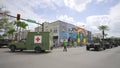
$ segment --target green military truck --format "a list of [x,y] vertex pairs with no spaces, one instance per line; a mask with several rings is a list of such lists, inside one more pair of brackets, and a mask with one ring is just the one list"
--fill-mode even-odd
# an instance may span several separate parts
[[42,52],[46,50],[52,50],[53,44],[52,34],[49,32],[29,32],[26,39],[23,39],[17,42],[18,41],[14,42],[13,42],[8,45],[10,50],[13,52],[15,52],[15,50],[21,50],[19,51],[28,50],[35,50],[35,52],[38,52],[36,53],[41,52]]

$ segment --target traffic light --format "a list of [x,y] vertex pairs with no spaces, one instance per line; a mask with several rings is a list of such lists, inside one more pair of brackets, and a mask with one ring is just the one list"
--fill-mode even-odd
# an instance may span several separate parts
[[17,14],[17,20],[20,20],[20,14]]

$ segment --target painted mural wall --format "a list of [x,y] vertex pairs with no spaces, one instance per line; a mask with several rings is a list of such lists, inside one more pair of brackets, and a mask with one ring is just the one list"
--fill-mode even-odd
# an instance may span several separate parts
[[67,42],[70,43],[75,41],[79,44],[77,45],[87,45],[85,44],[91,40],[91,32],[90,31],[86,31],[85,29],[77,27],[73,25],[65,23],[60,23],[59,32],[59,39],[61,43],[64,39],[69,41]]

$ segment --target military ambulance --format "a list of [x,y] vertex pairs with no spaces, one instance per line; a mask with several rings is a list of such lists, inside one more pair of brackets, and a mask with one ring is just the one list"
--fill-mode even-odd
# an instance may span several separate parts
[[13,52],[15,52],[17,50],[23,51],[24,50],[36,50],[34,51],[38,53],[41,52],[48,50],[52,50],[53,46],[53,42],[52,35],[50,32],[29,32],[26,39],[21,39],[23,40],[13,42],[8,45],[10,50]]

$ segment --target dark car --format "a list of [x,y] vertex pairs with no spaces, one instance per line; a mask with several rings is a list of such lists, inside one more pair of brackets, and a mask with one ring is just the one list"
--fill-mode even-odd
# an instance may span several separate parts
[[0,47],[7,46],[8,46],[8,44],[13,40],[5,39],[0,39]]

